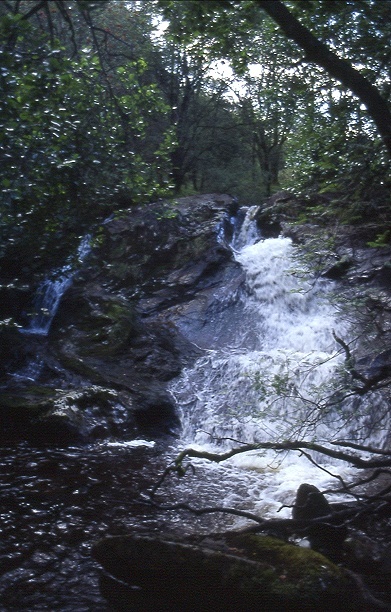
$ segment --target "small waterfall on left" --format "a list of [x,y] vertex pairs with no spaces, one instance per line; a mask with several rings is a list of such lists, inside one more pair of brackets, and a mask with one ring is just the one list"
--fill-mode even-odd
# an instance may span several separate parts
[[[62,297],[72,283],[76,270],[69,262],[53,275],[43,280],[39,286],[35,297],[32,316],[28,326],[19,330],[23,333],[36,335],[47,336],[49,332],[53,319],[56,313]],[[81,264],[90,251],[91,235],[86,235],[82,239],[77,252],[77,260]]]
[[[28,325],[18,331],[24,334],[39,338],[41,337],[45,338],[48,334],[54,317],[58,309],[61,299],[65,292],[71,285],[77,269],[72,263],[68,263],[42,281],[38,287],[33,305],[33,311]],[[41,374],[44,362],[41,356],[38,343],[35,356],[29,359],[23,367],[12,373],[12,378],[19,381],[36,381]],[[90,251],[91,236],[88,234],[82,238],[77,251],[77,262],[81,264]]]

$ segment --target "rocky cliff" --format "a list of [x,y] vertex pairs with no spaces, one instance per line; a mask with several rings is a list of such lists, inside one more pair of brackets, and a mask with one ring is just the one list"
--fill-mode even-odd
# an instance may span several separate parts
[[197,356],[204,345],[214,343],[224,332],[212,323],[217,309],[228,308],[237,300],[243,279],[240,267],[234,261],[228,243],[232,234],[231,219],[238,207],[231,196],[214,194],[180,199],[170,204],[160,202],[141,208],[134,207],[114,215],[105,222],[93,240],[92,250],[63,297],[48,336],[40,337],[14,330],[3,333],[3,390],[0,401],[4,438],[19,436],[45,443],[88,440],[118,435],[124,438],[144,433],[157,434],[172,433],[178,425],[175,409],[165,385]]

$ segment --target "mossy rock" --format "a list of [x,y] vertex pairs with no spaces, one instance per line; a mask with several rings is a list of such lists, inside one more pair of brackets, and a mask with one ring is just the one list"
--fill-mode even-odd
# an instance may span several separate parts
[[113,300],[106,302],[100,312],[95,315],[93,321],[89,322],[93,324],[93,328],[84,340],[83,344],[80,349],[80,354],[110,355],[115,354],[127,345],[129,339],[132,335],[134,331],[134,314],[128,303],[120,303],[120,302]]
[[352,586],[351,581],[343,571],[321,554],[311,550],[288,544],[276,538],[246,534],[228,538],[232,546],[240,550],[249,558],[260,563],[269,565],[272,569],[268,574],[269,581],[267,587],[271,591],[277,595],[308,602],[322,601],[325,596],[328,598],[339,597],[341,586]]
[[129,409],[124,418],[129,426],[133,428],[132,404],[130,396],[124,392],[119,392],[109,388],[93,385],[76,389],[60,390],[47,388],[37,385],[31,385],[24,390],[17,389],[0,397],[0,415],[1,421],[4,426],[1,433],[6,437],[17,435],[39,444],[65,444],[94,439],[98,423],[110,434],[110,426],[115,427],[115,422],[113,418],[113,406],[120,402]]
[[35,439],[57,443],[67,443],[87,440],[91,438],[98,422],[103,425],[106,415],[111,415],[112,407],[119,399],[118,393],[111,389],[93,385],[89,387],[64,391],[58,390],[56,396],[49,409],[34,422],[35,429],[34,434]]
[[[356,585],[350,576],[319,553],[292,545],[274,538],[250,534],[233,534],[218,538],[212,536],[197,542],[141,536],[128,536],[108,537],[96,543],[93,549],[93,556],[113,578],[105,581],[104,595],[115,605],[117,580],[129,585],[128,595],[121,594],[121,610],[145,609],[158,610],[183,609],[201,612],[209,610],[224,612],[243,609],[268,611],[283,610],[348,610],[352,612],[364,609],[357,593]],[[133,608],[134,604],[142,607],[142,597],[150,603],[144,608]],[[155,598],[155,604],[151,603],[151,593]],[[140,587],[137,592],[130,587]]]
[[0,395],[0,410],[4,413],[13,413],[19,417],[26,416],[30,418],[42,414],[51,404],[55,397],[56,393],[53,389],[39,385],[34,384],[27,387],[27,388],[11,390],[4,392]]
[[127,346],[130,338],[137,334],[135,313],[132,304],[121,297],[108,294],[99,288],[86,286],[83,290],[70,291],[61,307],[60,313],[55,322],[54,334],[64,346],[68,346],[71,353],[81,356],[115,355]]

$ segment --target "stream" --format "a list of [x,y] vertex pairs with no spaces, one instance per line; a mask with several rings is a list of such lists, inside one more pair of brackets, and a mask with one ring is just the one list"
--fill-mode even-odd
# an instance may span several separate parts
[[[192,367],[187,369],[171,383],[170,390],[177,403],[182,425],[180,436],[158,440],[108,441],[85,446],[65,448],[33,448],[26,443],[0,448],[2,506],[1,511],[2,538],[0,560],[0,610],[53,611],[109,611],[99,591],[99,568],[90,557],[91,544],[100,537],[128,532],[185,534],[230,528],[244,524],[244,520],[221,514],[199,517],[175,511],[163,511],[146,504],[142,494],[152,486],[179,451],[191,445],[199,449],[221,451],[241,441],[283,440],[287,438],[324,440],[345,437],[358,440],[370,430],[373,443],[382,443],[383,430],[377,431],[366,412],[350,425],[346,418],[347,407],[336,411],[323,402],[332,391],[330,380],[345,358],[333,336],[333,331],[343,338],[349,327],[331,300],[333,285],[330,281],[310,279],[295,255],[295,248],[288,238],[260,240],[251,224],[251,215],[233,243],[234,256],[246,272],[246,290],[232,332],[221,342],[216,338]],[[253,512],[263,516],[290,516],[290,508],[281,506],[292,504],[298,486],[305,481],[325,489],[333,483],[332,472],[348,477],[350,468],[319,458],[322,471],[298,453],[280,454],[259,451],[244,454],[222,464],[210,464],[202,460],[194,461],[195,475],[187,474],[181,480],[174,476],[166,480],[158,493],[161,503],[185,501],[194,506],[223,505]],[[219,329],[225,321],[215,322]]]

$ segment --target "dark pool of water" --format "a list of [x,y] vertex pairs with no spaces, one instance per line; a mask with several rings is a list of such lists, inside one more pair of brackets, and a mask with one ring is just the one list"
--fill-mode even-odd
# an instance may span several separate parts
[[[139,447],[135,448],[100,446],[62,449],[32,448],[25,444],[0,448],[1,489],[0,610],[99,612],[109,610],[99,590],[100,567],[92,560],[91,547],[94,541],[106,535],[117,535],[131,532],[148,533],[188,533],[198,530],[208,531],[213,528],[214,517],[198,519],[175,512],[164,512],[148,505],[143,501],[142,496],[158,478],[174,454],[175,449],[157,444],[154,448]],[[186,489],[189,502],[199,503],[199,490],[184,482],[182,492]],[[162,499],[169,502],[175,501],[178,493],[169,483],[162,491]],[[212,482],[204,498],[218,503],[219,495]],[[206,480],[202,486],[209,487]]]

